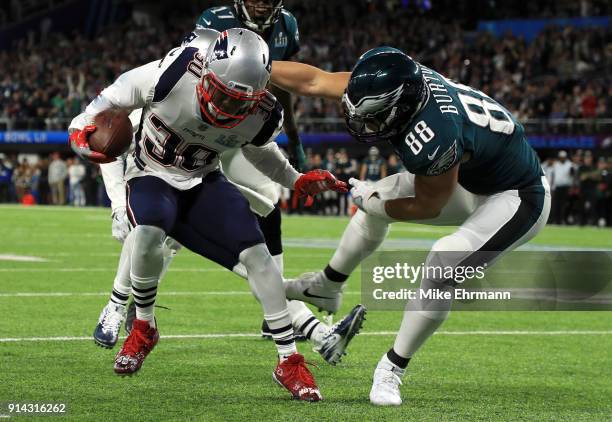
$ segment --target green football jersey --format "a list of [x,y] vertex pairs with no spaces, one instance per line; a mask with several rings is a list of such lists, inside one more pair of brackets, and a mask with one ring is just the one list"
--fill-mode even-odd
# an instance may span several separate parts
[[[300,50],[299,39],[299,32],[296,18],[287,10],[282,9],[279,19],[266,33],[260,34],[268,45],[272,60],[288,60],[296,54]],[[209,28],[221,32],[231,28],[245,28],[245,26],[237,17],[233,7],[229,6],[222,6],[210,8],[204,11],[198,19],[196,23],[196,27]]]
[[[520,189],[536,183],[543,174],[537,155],[526,140],[523,126],[505,108],[485,94],[468,86],[456,83],[420,64],[427,87],[427,97],[425,105],[413,118],[412,122],[401,135],[395,136],[391,141],[408,172],[420,175],[440,175],[459,163],[459,184],[474,194],[490,194],[507,190]],[[470,157],[462,162],[468,152]]]

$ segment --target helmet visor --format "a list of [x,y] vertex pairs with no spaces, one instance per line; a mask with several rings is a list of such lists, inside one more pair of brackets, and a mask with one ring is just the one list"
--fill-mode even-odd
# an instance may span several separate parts
[[246,88],[238,87],[240,86],[229,87],[219,80],[211,71],[203,76],[201,83],[198,86],[198,96],[202,113],[216,126],[225,128],[234,127],[252,113],[257,106],[265,96],[265,91],[251,92]]
[[365,116],[361,116],[356,114],[347,102],[346,94],[343,98],[342,105],[348,132],[359,141],[364,142],[374,142],[386,139],[391,136],[388,123],[391,110],[386,110],[379,113]]

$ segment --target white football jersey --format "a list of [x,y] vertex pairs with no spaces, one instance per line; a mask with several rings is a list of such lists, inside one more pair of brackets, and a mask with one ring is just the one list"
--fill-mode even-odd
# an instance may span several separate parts
[[153,86],[149,87],[147,100],[143,110],[140,126],[135,139],[136,145],[134,155],[135,169],[125,176],[127,180],[146,174],[152,174],[158,176],[177,189],[186,190],[198,184],[207,173],[218,168],[219,163],[218,155],[225,151],[242,147],[247,144],[262,146],[275,137],[282,126],[282,107],[271,94],[260,105],[256,111],[232,129],[223,129],[212,126],[202,119],[196,92],[203,64],[203,57],[199,49],[187,46],[170,52],[159,65]]
[[[139,128],[135,135],[134,166],[129,165],[125,176],[126,180],[145,175],[155,175],[177,189],[187,190],[200,183],[205,175],[219,167],[218,155],[225,151],[246,146],[254,156],[269,148],[252,148],[263,146],[276,137],[282,126],[283,114],[282,107],[272,95],[268,94],[255,111],[232,129],[218,128],[208,123],[202,118],[196,92],[204,61],[204,50],[188,45],[171,50],[163,59],[134,69],[123,74],[87,107],[85,114],[92,116],[104,109],[111,107],[130,109],[143,108]],[[283,162],[274,161],[277,165],[271,171],[289,183],[297,178],[298,173]],[[82,119],[75,118],[73,127]]]

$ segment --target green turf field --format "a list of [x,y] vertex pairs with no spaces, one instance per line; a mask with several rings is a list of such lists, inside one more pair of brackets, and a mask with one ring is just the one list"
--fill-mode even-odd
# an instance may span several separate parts
[[[179,254],[159,289],[158,304],[171,308],[157,312],[162,339],[137,376],[123,379],[112,373],[114,352],[96,347],[90,337],[111,286],[120,245],[110,237],[109,210],[5,206],[0,208],[0,345],[0,402],[66,403],[69,417],[75,420],[375,420],[454,421],[458,420],[593,421],[612,420],[612,313],[456,312],[411,362],[402,388],[404,403],[400,408],[375,408],[368,401],[372,373],[380,356],[391,346],[402,315],[394,312],[370,312],[362,333],[356,338],[342,364],[332,368],[302,342],[300,351],[319,366],[313,370],[325,400],[313,405],[294,401],[270,379],[275,363],[275,345],[256,337],[261,321],[261,311],[243,280],[185,250]],[[284,220],[286,276],[324,267],[347,220],[335,218],[291,217]],[[532,243],[535,247],[612,249],[612,230],[549,227]],[[389,246],[427,245],[452,229],[399,224],[391,230]],[[342,313],[360,301],[358,274],[351,276]],[[24,256],[42,258],[38,261],[15,261]]]

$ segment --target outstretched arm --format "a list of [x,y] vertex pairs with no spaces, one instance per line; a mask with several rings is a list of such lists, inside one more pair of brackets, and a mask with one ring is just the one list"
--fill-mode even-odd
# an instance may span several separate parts
[[329,99],[340,100],[348,84],[350,77],[350,72],[336,72],[332,73],[324,71],[316,67],[297,62],[281,61],[273,61],[271,77],[272,84],[294,94],[304,96],[321,97]]

